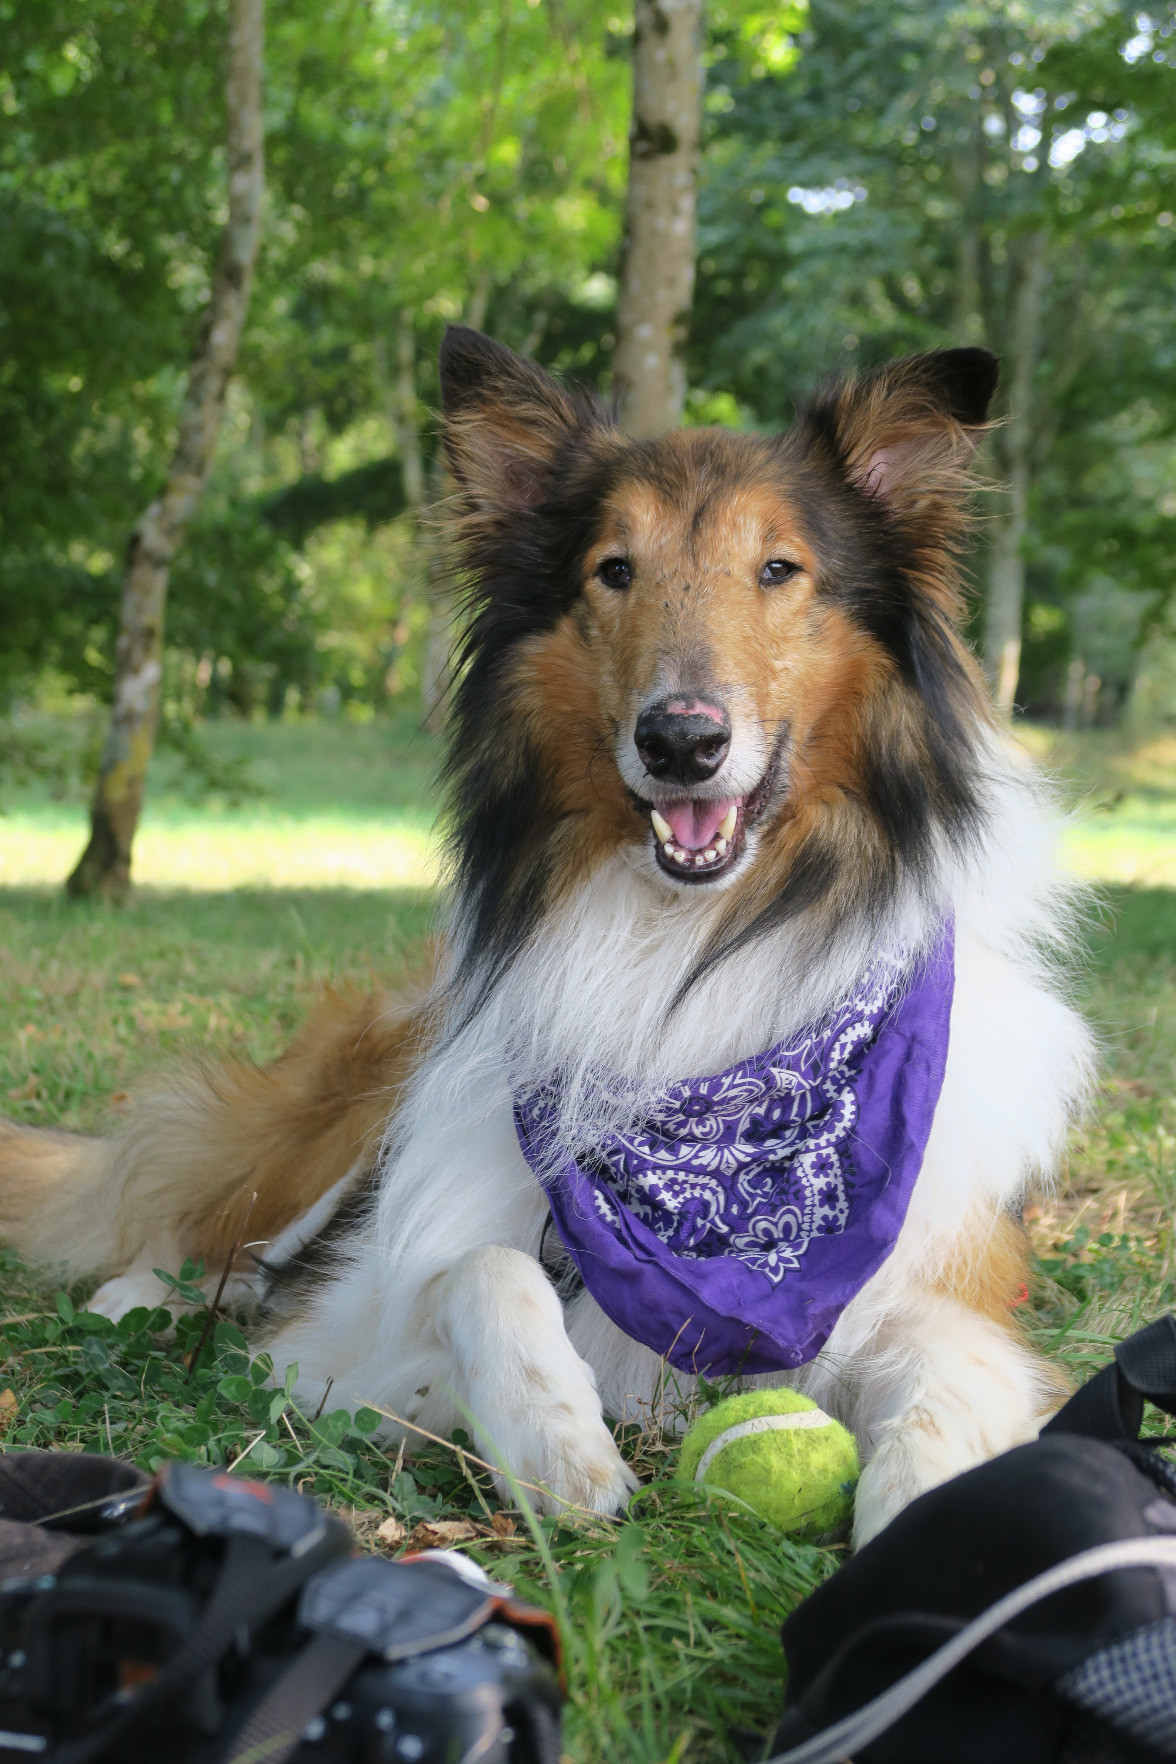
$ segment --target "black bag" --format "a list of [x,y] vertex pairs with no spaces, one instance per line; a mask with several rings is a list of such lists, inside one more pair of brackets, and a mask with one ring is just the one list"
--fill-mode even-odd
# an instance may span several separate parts
[[773,1764],[953,1764],[1119,1764],[1176,1759],[1176,1468],[1138,1437],[1145,1397],[1170,1414],[1176,1413],[1176,1320],[1170,1314],[1118,1346],[1114,1360],[1072,1397],[1035,1440],[922,1495],[790,1615],[781,1632],[788,1665],[788,1705],[772,1745]]

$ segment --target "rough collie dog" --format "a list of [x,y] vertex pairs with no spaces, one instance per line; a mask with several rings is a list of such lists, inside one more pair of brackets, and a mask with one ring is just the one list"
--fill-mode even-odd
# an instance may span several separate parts
[[376,1404],[435,1432],[474,1417],[483,1454],[560,1502],[614,1511],[635,1486],[604,1418],[646,1415],[669,1374],[682,1387],[699,1371],[791,1381],[856,1432],[863,1456],[855,1536],[867,1539],[921,1490],[1033,1435],[1059,1388],[1017,1332],[1027,1267],[1019,1211],[1028,1183],[1050,1174],[1091,1079],[1092,1043],[1059,984],[1071,899],[1054,859],[1054,814],[1043,788],[1000,736],[962,636],[957,553],[965,531],[970,459],[996,382],[996,360],[977,348],[927,353],[820,391],[783,436],[695,430],[633,443],[601,405],[471,330],[457,328],[442,346],[444,440],[457,489],[451,520],[471,615],[449,736],[452,910],[435,980],[416,1001],[331,999],[275,1065],[196,1071],[143,1101],[129,1130],[107,1143],[8,1126],[0,1134],[0,1228],[30,1257],[105,1278],[92,1303],[111,1316],[163,1296],[152,1271],[197,1256],[215,1278],[240,1235],[268,1244],[256,1338],[316,1396]]

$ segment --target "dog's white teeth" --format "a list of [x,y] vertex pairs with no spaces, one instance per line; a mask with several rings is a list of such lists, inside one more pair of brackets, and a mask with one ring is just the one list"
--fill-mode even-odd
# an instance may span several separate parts
[[705,861],[705,854],[700,853],[695,856],[694,860],[696,867],[702,865]]
[[668,856],[674,856],[674,845],[670,842],[665,842],[663,845],[663,851]]
[[682,863],[686,862],[687,856],[686,851],[675,849],[672,854],[676,861]]
[[733,802],[720,825],[718,830],[721,837],[725,840],[730,840],[734,833],[738,817],[738,805]]
[[669,842],[672,849],[673,829],[655,807],[651,812],[651,821],[654,833],[659,841],[664,843]]
[[723,856],[727,850],[728,842],[725,838],[719,838],[716,842],[716,853]]
[[708,862],[712,862],[715,860],[717,853],[715,849],[708,849],[703,853],[704,859]]

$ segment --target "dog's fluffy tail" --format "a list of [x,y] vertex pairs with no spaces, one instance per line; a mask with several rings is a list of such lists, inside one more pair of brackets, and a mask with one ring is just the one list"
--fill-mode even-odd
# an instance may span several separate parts
[[224,1266],[249,1211],[248,1240],[255,1245],[274,1240],[347,1174],[369,1162],[431,1030],[428,1004],[406,1005],[403,995],[372,994],[362,998],[326,995],[286,1054],[263,1068],[243,1061],[193,1066],[144,1096],[124,1128],[106,1140],[0,1121],[0,1236],[32,1261],[59,1266],[73,1275],[119,1273],[145,1250],[168,1247],[203,1261],[209,1270]]

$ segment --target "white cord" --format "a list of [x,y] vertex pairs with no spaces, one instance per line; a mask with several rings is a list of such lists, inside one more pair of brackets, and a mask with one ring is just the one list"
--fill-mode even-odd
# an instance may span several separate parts
[[876,1739],[903,1716],[950,1671],[997,1630],[1035,1604],[1065,1588],[1112,1571],[1145,1566],[1176,1568],[1176,1537],[1139,1537],[1093,1547],[1042,1573],[995,1603],[921,1664],[865,1706],[799,1746],[766,1760],[764,1764],[851,1764],[853,1753]]

